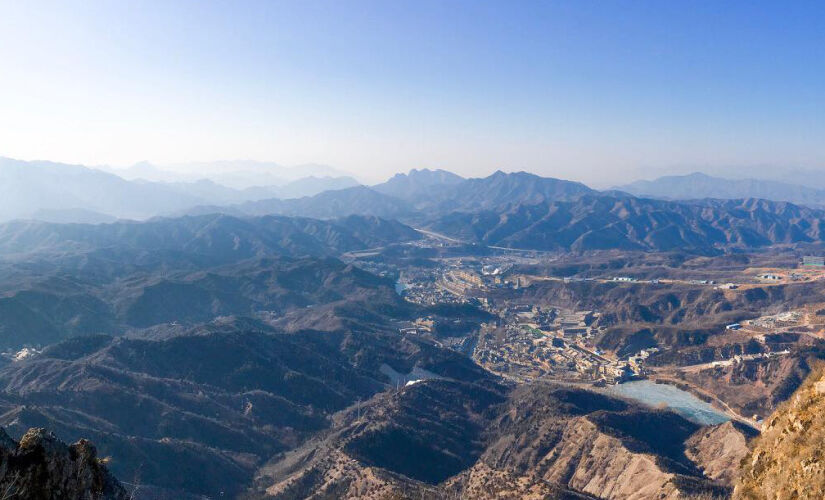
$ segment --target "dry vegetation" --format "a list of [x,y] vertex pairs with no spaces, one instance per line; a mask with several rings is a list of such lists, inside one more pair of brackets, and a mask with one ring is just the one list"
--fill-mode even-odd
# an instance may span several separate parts
[[822,446],[825,440],[825,366],[820,364],[790,399],[784,403],[765,423],[761,436],[755,441],[752,451],[743,461],[743,468],[740,480],[734,492],[734,499],[741,500],[774,499],[825,499],[825,451]]

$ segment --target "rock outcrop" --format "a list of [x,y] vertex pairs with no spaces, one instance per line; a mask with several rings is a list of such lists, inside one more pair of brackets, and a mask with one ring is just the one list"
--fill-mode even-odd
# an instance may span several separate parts
[[825,498],[825,372],[819,367],[803,384],[763,425],[761,436],[756,440],[750,453],[743,461],[741,476],[734,490],[734,499],[739,500],[769,499],[774,500],[791,498],[799,500]]
[[700,429],[686,441],[685,455],[700,468],[706,477],[720,482],[731,487],[736,482],[741,461],[748,453],[748,440],[758,435],[756,431],[746,426],[729,421],[721,424]]
[[96,448],[89,441],[81,440],[71,445],[65,444],[53,434],[41,428],[32,428],[17,443],[0,428],[0,498],[41,500],[54,499],[100,500],[127,500],[129,496],[121,484],[110,475],[103,463],[97,456]]

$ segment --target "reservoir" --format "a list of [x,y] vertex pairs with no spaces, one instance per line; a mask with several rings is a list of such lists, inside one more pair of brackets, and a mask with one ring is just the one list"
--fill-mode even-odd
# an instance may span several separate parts
[[608,393],[635,400],[653,407],[665,406],[686,418],[702,425],[713,425],[722,423],[731,419],[726,414],[693,395],[674,386],[666,384],[660,384],[647,380],[641,380],[612,386],[607,389]]

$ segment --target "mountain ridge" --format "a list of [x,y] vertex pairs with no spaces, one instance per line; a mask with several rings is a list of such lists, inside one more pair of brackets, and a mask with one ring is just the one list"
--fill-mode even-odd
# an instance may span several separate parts
[[825,206],[825,190],[817,188],[778,181],[748,178],[744,179],[730,179],[710,176],[700,172],[695,172],[690,174],[678,176],[666,176],[651,180],[641,180],[614,188],[636,196],[672,200],[692,200],[708,198],[719,199],[736,199],[757,198],[775,201],[783,201],[819,207]]
[[429,229],[468,241],[507,247],[541,250],[567,250],[580,251],[610,249],[666,251],[679,248],[702,252],[721,251],[726,248],[753,248],[783,243],[824,242],[825,234],[820,227],[825,212],[788,203],[754,199],[744,200],[709,200],[693,202],[673,202],[630,197],[616,197],[595,195],[582,197],[575,201],[520,205],[503,212],[453,213],[429,223]]

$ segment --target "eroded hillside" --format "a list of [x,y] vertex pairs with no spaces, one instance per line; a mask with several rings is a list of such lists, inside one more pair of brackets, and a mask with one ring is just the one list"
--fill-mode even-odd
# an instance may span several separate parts
[[752,450],[744,460],[740,479],[736,486],[733,497],[737,500],[760,500],[793,498],[810,500],[825,498],[825,457],[822,452],[825,441],[825,373],[820,365],[805,382],[775,413],[765,420],[761,435],[755,442]]
[[655,410],[593,392],[543,383],[509,389],[494,380],[460,383],[441,379],[415,383],[395,393],[379,395],[364,406],[340,414],[332,431],[276,458],[260,470],[251,496],[281,499],[346,497],[351,498],[600,498],[612,499],[689,498],[695,495],[726,496],[751,433],[731,423],[703,428],[668,411]]

